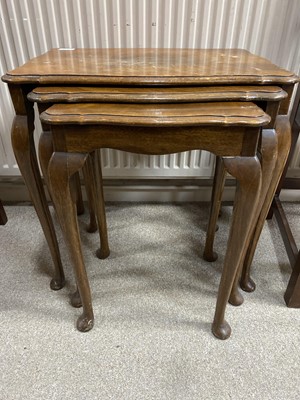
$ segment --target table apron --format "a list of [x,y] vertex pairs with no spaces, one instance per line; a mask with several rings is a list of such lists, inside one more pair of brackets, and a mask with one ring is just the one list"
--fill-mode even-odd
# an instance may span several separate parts
[[[229,156],[242,156],[251,157],[256,155],[257,148],[260,132],[260,128],[255,128],[231,126],[200,126],[174,127],[151,127],[129,126],[95,125],[85,125],[84,129],[79,125],[52,125],[54,150],[62,152],[89,153],[97,149],[104,148],[116,149],[140,154],[157,155],[170,154],[184,151],[197,150],[205,150],[224,157]],[[86,140],[81,140],[84,134]]]

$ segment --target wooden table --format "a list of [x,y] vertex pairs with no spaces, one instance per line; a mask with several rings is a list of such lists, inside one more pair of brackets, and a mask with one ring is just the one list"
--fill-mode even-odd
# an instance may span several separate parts
[[[47,179],[50,184],[52,197],[65,240],[72,261],[78,287],[78,294],[72,298],[72,305],[82,305],[82,315],[78,318],[77,326],[80,331],[86,331],[92,328],[94,320],[91,295],[84,260],[82,254],[75,205],[71,191],[71,183],[74,176],[90,157],[100,148],[114,148],[141,154],[168,154],[182,151],[200,149],[212,152],[221,158],[224,163],[224,168],[238,180],[235,204],[219,290],[212,331],[217,338],[224,339],[229,337],[231,329],[225,319],[225,312],[239,264],[247,245],[251,232],[255,215],[259,210],[259,203],[258,199],[262,192],[261,188],[269,185],[277,154],[276,135],[274,129],[264,129],[261,133],[261,127],[270,123],[270,117],[260,108],[251,102],[208,102],[210,103],[160,104],[122,104],[100,103],[56,104],[41,114],[41,121],[51,128],[54,150],[51,159],[40,157],[40,161],[47,173]],[[260,138],[262,151],[261,164],[257,156],[257,143]],[[98,210],[98,222],[105,220],[105,212]],[[98,203],[103,204],[101,191],[96,188]],[[100,179],[92,178],[94,182],[93,187],[97,188]],[[108,243],[102,243],[104,252],[109,249]],[[43,132],[40,142],[41,146],[48,143],[43,138]],[[93,168],[90,175],[95,175],[99,168]],[[48,154],[47,148],[39,154]]]
[[[286,115],[288,110],[294,85],[298,80],[297,76],[274,65],[267,60],[256,56],[244,50],[233,49],[229,50],[222,49],[218,50],[168,49],[54,49],[42,55],[31,60],[24,65],[6,74],[2,79],[8,83],[16,114],[12,129],[12,143],[17,162],[30,194],[38,215],[50,248],[55,267],[55,276],[51,283],[52,289],[60,289],[64,284],[64,277],[57,242],[53,225],[46,201],[37,162],[33,138],[34,124],[34,116],[33,105],[28,100],[26,95],[36,87],[45,85],[62,86],[70,85],[74,86],[121,87],[162,87],[172,88],[193,87],[196,93],[198,88],[219,85],[230,87],[234,85],[263,85],[267,91],[269,85],[281,86],[287,93],[287,98],[281,102],[279,110],[275,108],[271,111],[273,124],[267,128],[274,128],[277,114]],[[289,143],[289,132],[287,119],[281,118],[275,131],[281,143]],[[279,146],[279,158],[285,159],[286,146]],[[273,178],[273,182],[277,182],[281,170],[277,167],[277,171]],[[270,190],[265,197],[269,200]]]

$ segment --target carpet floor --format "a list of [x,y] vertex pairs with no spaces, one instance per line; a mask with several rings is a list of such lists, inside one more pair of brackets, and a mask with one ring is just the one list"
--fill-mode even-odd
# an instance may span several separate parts
[[[291,271],[276,221],[268,221],[265,225],[253,263],[252,276],[257,284],[256,292],[244,294],[245,302],[241,307],[227,306],[226,318],[232,328],[232,335],[227,341],[220,341],[212,335],[211,328],[232,208],[224,207],[220,218],[215,247],[220,257],[213,263],[205,262],[202,257],[209,208],[207,204],[188,203],[172,204],[108,203],[107,214],[111,255],[107,260],[99,260],[95,256],[99,241],[97,233],[90,234],[85,231],[87,215],[79,216],[79,223],[86,266],[91,286],[95,318],[94,328],[88,333],[77,332],[75,325],[81,310],[70,307],[69,298],[75,287],[72,270],[60,232],[57,228],[61,253],[68,284],[57,293],[48,287],[53,269],[50,254],[35,212],[31,205],[5,206],[9,223],[0,227],[1,269],[0,290],[1,295],[0,362],[0,399],[11,400],[85,399],[143,400],[250,399],[269,400],[300,399],[300,383],[298,377],[300,362],[300,310],[286,308],[283,296]],[[300,204],[284,203],[296,240],[300,244]]]

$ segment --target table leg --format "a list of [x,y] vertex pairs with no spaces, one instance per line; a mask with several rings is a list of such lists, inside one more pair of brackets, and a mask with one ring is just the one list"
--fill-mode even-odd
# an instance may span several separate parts
[[[52,197],[50,192],[50,188],[48,178],[48,167],[50,159],[53,153],[53,139],[51,131],[43,131],[40,137],[38,149],[39,151],[39,159],[42,172],[50,197]],[[84,207],[82,197],[80,181],[79,173],[77,173],[74,180],[74,188],[76,199],[77,211],[77,215],[80,215],[84,213]]]
[[255,284],[250,276],[250,270],[257,244],[275,193],[279,181],[288,156],[291,140],[291,130],[289,120],[287,116],[278,116],[275,125],[275,130],[277,135],[278,149],[278,154],[272,178],[268,188],[256,226],[251,242],[245,257],[240,283],[243,290],[250,292],[255,290]]
[[[275,129],[266,129],[262,131],[261,138],[260,155],[262,174],[262,186],[257,207],[257,212],[253,220],[253,224],[249,233],[249,235],[246,254],[248,254],[249,249],[251,249],[256,239],[255,246],[257,242],[255,234],[259,223],[259,216],[264,205],[265,199],[270,186],[277,158],[277,135]],[[243,298],[241,294],[238,290],[243,263],[245,259],[245,254],[244,252],[235,280],[229,300],[230,304],[237,306],[243,304]]]
[[96,253],[98,258],[103,259],[107,258],[109,256],[110,252],[108,241],[107,227],[106,218],[104,197],[103,188],[102,170],[101,161],[100,150],[96,150],[93,155],[94,168],[93,169],[94,173],[93,180],[94,178],[94,183],[96,199],[95,200],[96,204],[96,208],[97,220],[99,228],[100,236],[100,247]]
[[220,211],[221,204],[223,191],[224,189],[226,172],[224,167],[222,158],[217,156],[216,159],[216,165],[213,185],[213,189],[210,208],[210,212],[208,226],[206,235],[205,250],[204,248],[203,258],[207,261],[212,262],[217,260],[218,255],[213,249],[215,234],[217,226],[217,221]]
[[50,197],[52,197],[50,191],[50,187],[48,177],[48,167],[50,159],[53,153],[53,146],[52,133],[49,131],[43,131],[41,135],[40,136],[38,148],[38,154],[41,168],[42,172]]
[[293,269],[284,297],[287,306],[293,308],[300,308],[300,253],[299,251],[294,267],[293,265]]
[[[100,240],[100,247],[97,251],[96,254],[98,258],[103,259],[107,258],[110,253],[108,241],[105,207],[103,192],[103,187],[101,167],[101,159],[100,150],[97,150],[88,156],[87,163],[86,172],[89,191],[89,200],[90,204],[93,204],[93,215],[95,219],[95,214],[96,212],[97,223],[95,220],[96,228],[98,221]],[[77,308],[82,306],[82,302],[78,287],[77,289],[71,297],[71,302],[72,306]],[[85,171],[85,165],[82,170]]]
[[230,326],[225,319],[225,311],[230,295],[236,274],[246,247],[249,234],[257,208],[259,196],[261,188],[261,166],[257,157],[236,157],[234,158],[224,158],[224,164],[225,168],[231,175],[237,179],[237,187],[234,207],[226,254],[218,294],[214,319],[212,326],[212,332],[217,338],[226,339],[230,336],[231,332]]
[[92,156],[89,156],[84,166],[83,167],[83,174],[85,185],[86,192],[89,208],[90,221],[86,231],[91,233],[96,232],[97,228],[97,224],[95,211],[96,205],[93,190],[94,192],[93,186],[94,188],[93,179],[92,181],[93,169],[93,163],[91,157]]
[[76,172],[80,170],[86,161],[88,154],[75,153],[71,154],[55,152],[52,156],[49,164],[48,175],[52,194],[55,207],[74,270],[78,290],[79,298],[82,302],[83,310],[82,314],[77,321],[77,326],[78,330],[84,332],[88,331],[93,328],[94,320],[91,296],[89,284],[84,263],[78,226],[75,203],[72,197],[70,186],[70,182]]
[[51,281],[50,286],[53,290],[61,289],[65,283],[65,279],[63,269],[61,262],[60,254],[52,219],[49,210],[43,186],[41,179],[37,161],[33,137],[33,124],[29,129],[28,115],[16,115],[13,123],[11,136],[13,149],[19,168],[28,190],[39,219],[49,247],[54,264],[54,277]]
[[76,173],[74,177],[74,190],[76,198],[77,215],[80,215],[84,214],[84,205],[82,195],[81,186],[80,177],[79,173]]

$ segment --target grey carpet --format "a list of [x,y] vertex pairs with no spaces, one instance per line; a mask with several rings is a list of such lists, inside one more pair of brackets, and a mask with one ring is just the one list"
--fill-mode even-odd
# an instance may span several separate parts
[[[225,207],[219,223],[216,245],[219,255],[218,261],[211,264],[201,259],[209,206],[196,204],[138,204],[121,203],[107,205],[107,211],[111,256],[102,262],[94,256],[98,243],[97,233],[89,234],[84,231],[87,220],[87,215],[79,217],[85,259],[91,286],[96,324],[91,332],[79,333],[74,326],[80,310],[72,308],[69,303],[69,296],[75,287],[70,263],[60,234],[59,239],[68,283],[61,291],[53,292],[49,287],[52,264],[47,246],[34,210],[29,206],[13,206],[5,207],[9,220],[6,226],[0,226],[1,268],[0,291],[1,295],[0,398],[4,400],[67,399],[135,400],[152,399],[184,400],[197,399],[300,399],[299,371],[300,361],[300,310],[287,308],[282,297],[290,275],[289,264],[276,223],[272,221],[266,224],[256,253],[253,268],[253,277],[257,284],[257,291],[244,295],[245,303],[239,307],[228,306],[226,317],[232,328],[232,337],[226,341],[217,340],[210,332],[232,208]],[[300,244],[300,205],[286,204],[296,238]]]

